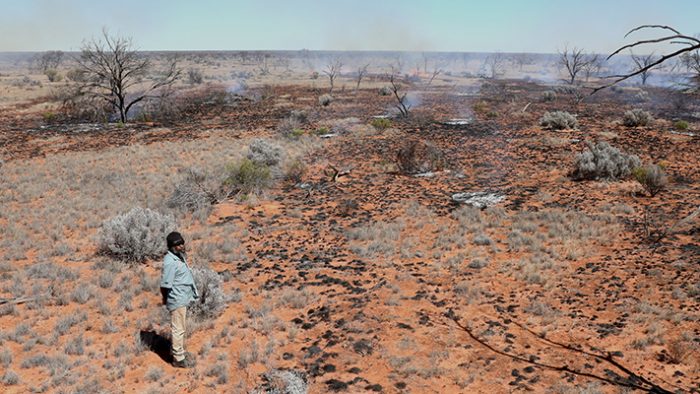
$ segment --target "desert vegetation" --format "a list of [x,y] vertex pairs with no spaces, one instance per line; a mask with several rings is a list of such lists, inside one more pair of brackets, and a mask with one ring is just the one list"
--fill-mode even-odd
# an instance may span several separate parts
[[[681,68],[654,68],[666,55],[630,55],[616,86],[592,92],[610,82],[601,78],[610,66],[604,57],[572,47],[556,54],[269,51],[184,52],[174,61],[170,54],[136,51],[132,40],[104,33],[98,41],[86,41],[80,53],[49,52],[27,55],[27,63],[6,60],[1,53],[0,168],[0,391],[7,392],[439,392],[492,392],[527,391],[552,393],[693,392],[700,384],[700,269],[698,265],[698,104],[696,91],[654,85],[654,78],[680,72]],[[165,234],[176,229],[184,234],[200,299],[190,307],[187,349],[198,362],[192,370],[176,370],[168,364],[169,322],[158,292]],[[691,84],[694,50],[685,51],[683,75]],[[110,78],[119,68],[131,78]],[[544,69],[557,76],[538,79]]]

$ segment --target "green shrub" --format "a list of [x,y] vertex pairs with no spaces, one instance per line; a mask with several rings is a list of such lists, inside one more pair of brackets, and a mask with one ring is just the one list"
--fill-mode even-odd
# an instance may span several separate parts
[[498,117],[498,112],[494,111],[489,111],[486,115],[486,117],[490,119],[494,119]]
[[252,194],[258,194],[271,185],[271,172],[269,167],[262,163],[257,163],[245,157],[239,162],[227,165],[226,170],[228,175],[224,181],[224,187],[228,188],[232,194],[241,194],[245,195]]
[[689,128],[689,124],[688,122],[683,120],[679,120],[674,123],[674,127],[678,130],[684,131],[688,129]]
[[49,124],[54,122],[57,118],[57,114],[55,112],[49,111],[47,111],[42,114],[42,117],[45,123]]
[[372,120],[371,124],[375,129],[379,131],[383,131],[391,127],[391,125],[392,125],[390,120],[386,118],[376,118]]
[[651,164],[642,167],[638,167],[633,170],[632,173],[637,182],[648,192],[651,197],[653,197],[667,187],[668,181],[666,174],[664,172],[662,166]]

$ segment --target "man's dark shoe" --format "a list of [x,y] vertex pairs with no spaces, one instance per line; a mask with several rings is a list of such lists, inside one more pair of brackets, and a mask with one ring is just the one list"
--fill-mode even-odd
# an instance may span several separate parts
[[185,357],[182,361],[173,360],[172,365],[173,367],[178,368],[191,368],[195,365],[194,361],[190,358]]

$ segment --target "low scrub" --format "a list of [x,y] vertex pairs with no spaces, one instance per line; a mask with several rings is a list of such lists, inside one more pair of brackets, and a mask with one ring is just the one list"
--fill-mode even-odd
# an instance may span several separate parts
[[224,187],[229,190],[229,194],[247,195],[252,194],[259,194],[270,186],[272,178],[270,169],[267,165],[255,162],[247,158],[238,162],[227,165],[226,171],[227,176],[224,182]]
[[307,170],[307,165],[300,159],[298,158],[286,163],[284,170],[284,178],[296,184],[301,182],[306,174]]
[[624,113],[623,120],[623,125],[629,127],[635,127],[646,126],[650,125],[653,120],[652,116],[649,112],[639,109],[633,109]]
[[407,143],[398,151],[396,161],[400,171],[406,174],[415,174],[443,170],[446,166],[446,161],[444,153],[436,146],[430,142],[420,140],[418,141],[412,141]]
[[383,131],[391,127],[391,120],[390,120],[386,118],[376,118],[371,121],[371,125],[378,131]]
[[176,229],[175,219],[169,215],[164,215],[154,210],[137,207],[128,212],[107,220],[102,225],[99,241],[99,251],[125,261],[142,262],[149,258],[160,258],[166,251],[165,239],[168,233]]
[[543,92],[542,96],[542,100],[545,102],[550,102],[555,101],[557,96],[556,93],[556,92],[550,90],[548,91]]
[[320,96],[319,96],[318,100],[320,105],[325,107],[331,104],[334,99],[330,94],[324,94]]
[[680,131],[684,131],[688,130],[689,127],[689,123],[688,122],[683,120],[679,120],[679,121],[674,122],[674,127],[675,129]]
[[565,111],[554,111],[552,112],[546,112],[540,120],[540,125],[546,129],[552,130],[575,129],[578,127],[578,122],[575,116]]
[[224,309],[229,300],[229,298],[221,288],[222,280],[218,273],[208,268],[198,267],[194,267],[192,270],[193,277],[199,294],[199,298],[191,304],[187,313],[192,315],[195,320],[202,321],[218,317]]
[[607,142],[599,142],[595,144],[587,141],[587,149],[583,152],[577,155],[574,164],[574,169],[572,173],[573,178],[579,180],[602,179],[614,180],[619,179],[623,179],[629,176],[634,168],[639,167],[641,163],[639,158],[635,155],[629,155],[622,152],[618,149],[609,145]]
[[652,198],[661,191],[665,189],[668,183],[668,179],[661,166],[652,164],[635,168],[632,173],[635,179]]
[[277,127],[277,131],[284,136],[290,138],[296,138],[303,134],[304,134],[303,126],[306,122],[306,117],[305,113],[298,111],[293,111],[287,118],[283,119]]
[[250,143],[247,158],[258,165],[263,165],[272,167],[278,165],[280,162],[284,153],[282,148],[278,145],[268,140],[257,138]]

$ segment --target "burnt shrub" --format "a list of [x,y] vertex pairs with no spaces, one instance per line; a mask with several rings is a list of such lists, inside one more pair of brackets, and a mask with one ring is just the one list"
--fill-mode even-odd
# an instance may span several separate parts
[[397,154],[396,161],[398,167],[401,172],[407,174],[415,174],[441,170],[445,168],[446,164],[446,160],[443,152],[436,146],[433,143],[421,140],[416,141],[410,141],[400,148]]
[[220,188],[221,180],[208,174],[199,168],[194,167],[187,170],[184,175],[178,182],[173,192],[168,199],[166,203],[168,207],[175,209],[191,212],[197,212],[207,210],[222,198]]
[[652,164],[635,168],[632,172],[635,179],[652,198],[661,191],[665,189],[668,183],[668,179],[661,166]]
[[639,158],[635,155],[629,155],[622,152],[618,149],[609,145],[607,142],[601,141],[596,144],[586,141],[587,149],[576,156],[572,173],[573,178],[579,180],[602,179],[614,180],[628,177],[634,168],[639,167],[641,163]]
[[575,116],[565,111],[555,111],[551,112],[546,112],[540,120],[540,125],[546,129],[554,130],[571,129],[576,129],[578,126],[578,122]]
[[137,207],[125,213],[104,221],[102,225],[99,237],[99,249],[102,253],[110,255],[124,261],[142,262],[149,258],[160,258],[166,251],[165,239],[166,235],[177,228],[174,218],[169,215],[165,215],[150,209]]
[[649,112],[639,109],[634,109],[625,112],[623,116],[623,125],[629,127],[633,127],[648,126],[653,121],[653,117]]
[[284,178],[296,184],[301,182],[306,174],[307,170],[307,165],[300,159],[298,158],[293,160],[286,163],[284,170]]

